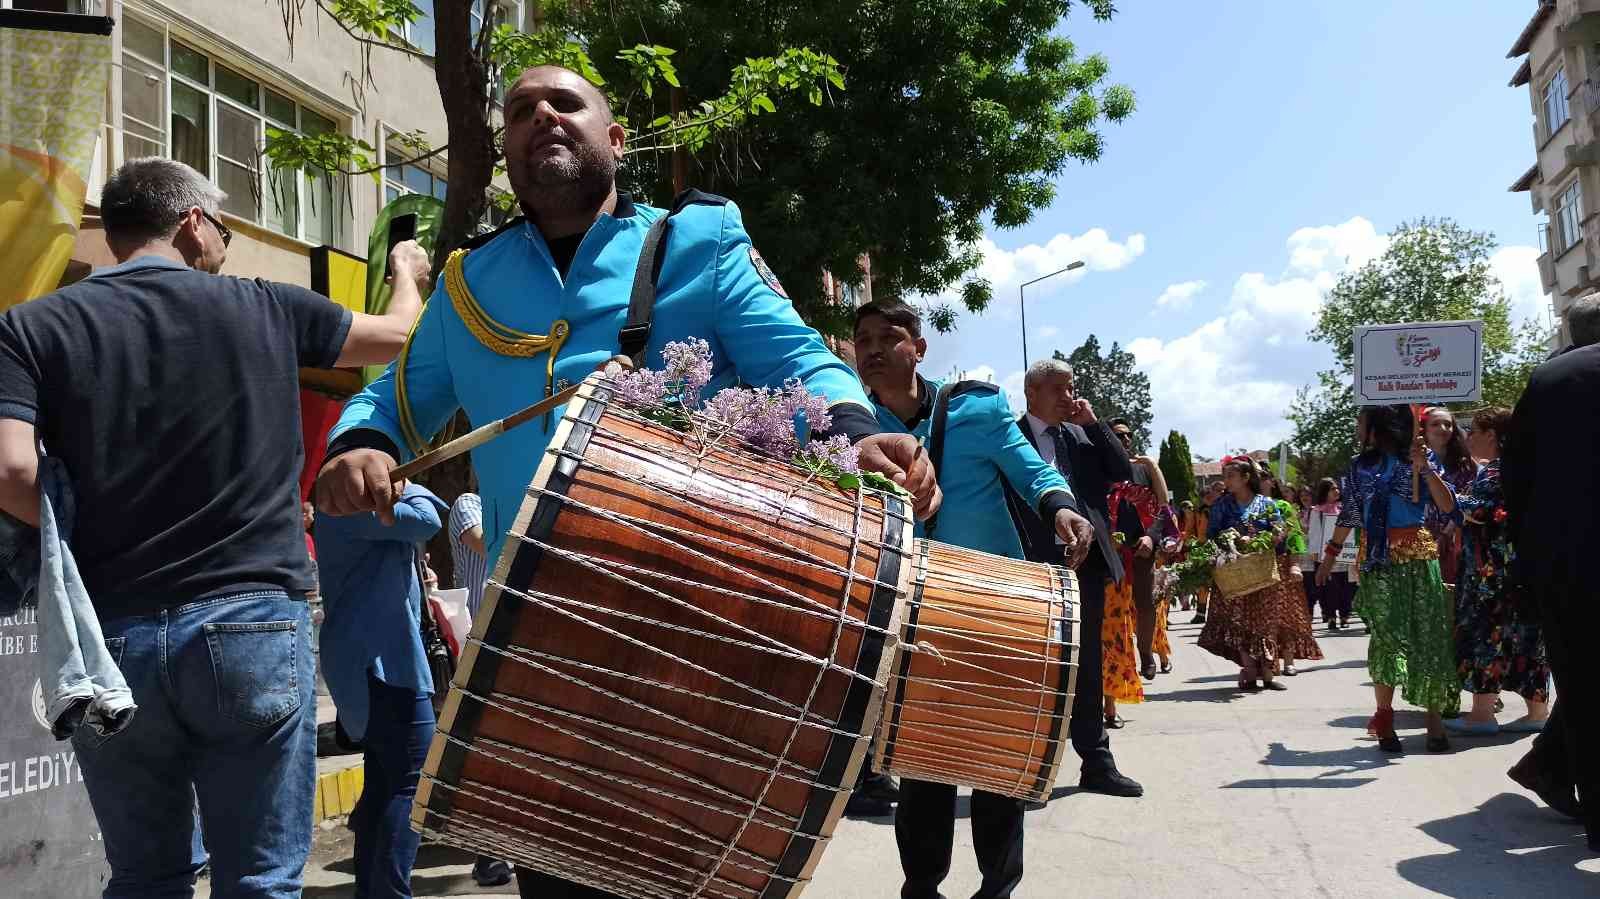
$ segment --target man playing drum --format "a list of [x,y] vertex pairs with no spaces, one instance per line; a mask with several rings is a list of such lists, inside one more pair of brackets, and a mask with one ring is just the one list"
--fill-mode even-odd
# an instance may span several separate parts
[[[917,536],[1018,559],[1024,552],[1007,508],[1003,484],[1008,483],[1052,524],[1063,542],[1065,561],[1075,565],[1083,560],[1094,538],[1090,523],[1074,511],[1075,502],[1066,480],[1036,452],[1020,432],[1004,396],[991,383],[965,382],[952,386],[945,398],[942,436],[933,433],[940,423],[936,400],[945,384],[923,378],[916,370],[927,349],[916,310],[897,303],[870,303],[857,309],[854,338],[858,364],[885,432],[907,432],[927,441],[939,468],[955,475],[946,479],[945,503],[936,519],[917,526]],[[903,779],[896,817],[896,834],[905,879],[901,899],[939,899],[938,886],[948,873],[953,846],[956,791],[954,786]],[[1023,801],[975,789],[971,812],[975,850],[983,881],[975,899],[1006,899],[1020,883],[1023,869]]]
[[[629,339],[644,337],[640,362],[660,368],[660,350],[669,340],[709,340],[715,361],[707,395],[734,382],[779,387],[792,378],[832,400],[833,430],[855,440],[863,468],[883,473],[910,490],[919,519],[938,509],[939,495],[932,468],[912,436],[881,433],[858,379],[799,318],[770,268],[751,244],[734,203],[690,191],[670,211],[634,203],[614,182],[626,139],[603,94],[575,72],[547,65],[526,71],[505,98],[505,150],[509,179],[524,214],[496,232],[473,241],[451,258],[405,352],[385,374],[350,401],[331,435],[330,458],[319,474],[317,495],[325,514],[344,515],[391,509],[395,488],[389,474],[400,459],[409,458],[461,408],[476,426],[500,419],[585,377],[617,353],[640,255],[651,226],[660,216],[672,215],[655,281],[653,321]],[[473,451],[491,572],[555,427],[554,419],[531,422]],[[608,895],[519,869],[521,893],[548,899]]]

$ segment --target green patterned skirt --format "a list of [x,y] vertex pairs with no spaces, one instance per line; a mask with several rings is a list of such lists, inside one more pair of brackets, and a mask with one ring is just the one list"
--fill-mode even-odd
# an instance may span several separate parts
[[1369,629],[1368,671],[1375,684],[1399,687],[1403,701],[1433,712],[1451,712],[1459,710],[1461,679],[1457,672],[1453,634],[1454,612],[1452,601],[1441,579],[1437,560],[1393,562],[1377,570],[1362,573],[1354,607]]

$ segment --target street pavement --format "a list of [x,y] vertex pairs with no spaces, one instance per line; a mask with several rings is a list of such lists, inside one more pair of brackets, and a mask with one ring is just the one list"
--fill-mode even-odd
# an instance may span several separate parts
[[[1147,702],[1121,707],[1128,726],[1113,733],[1113,748],[1121,770],[1145,784],[1146,796],[1133,800],[1076,792],[1076,777],[1064,777],[1052,802],[1028,815],[1025,878],[1017,899],[1056,897],[1193,897],[1249,895],[1279,897],[1600,897],[1600,860],[1587,859],[1581,828],[1550,812],[1503,774],[1528,746],[1529,734],[1472,740],[1455,737],[1450,754],[1431,755],[1423,747],[1421,712],[1400,710],[1396,720],[1408,754],[1383,756],[1363,730],[1371,709],[1363,630],[1318,634],[1326,659],[1306,663],[1287,691],[1242,695],[1235,687],[1236,669],[1193,645],[1199,629],[1177,610],[1171,613],[1175,671],[1146,686]],[[899,894],[899,869],[891,819],[841,821],[806,899],[891,899]],[[417,896],[486,896],[515,891],[483,892],[470,881],[470,859],[454,850],[424,846],[413,884]],[[307,876],[306,897],[352,897],[348,831],[325,826]],[[961,821],[946,896],[969,897],[979,883],[966,822]],[[1508,697],[1504,722],[1522,714],[1521,699]]]

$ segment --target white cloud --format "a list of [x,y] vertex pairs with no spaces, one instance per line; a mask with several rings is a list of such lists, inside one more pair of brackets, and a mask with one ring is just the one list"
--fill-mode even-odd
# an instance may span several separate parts
[[981,365],[974,368],[965,370],[962,374],[962,378],[966,380],[977,380],[982,381],[997,382],[996,371],[992,366],[986,365]]
[[1037,329],[1034,333],[1040,339],[1049,339],[1055,337],[1060,333],[1060,329],[1055,326],[1045,326]]
[[[1092,228],[1078,236],[1061,232],[1042,244],[1028,244],[1012,250],[1002,249],[986,236],[978,245],[984,259],[974,274],[987,280],[998,298],[1011,298],[1022,283],[1059,271],[1076,261],[1085,262],[1083,267],[1056,276],[1027,289],[1030,299],[1037,291],[1042,294],[1076,283],[1092,271],[1116,271],[1126,267],[1146,251],[1146,239],[1142,233],[1130,234],[1123,241],[1114,240],[1104,228]],[[1010,303],[996,303],[997,310],[1009,315],[1015,312]],[[953,299],[958,294],[952,289],[942,299]]]
[[1169,307],[1175,310],[1184,310],[1192,306],[1193,297],[1206,288],[1207,282],[1203,280],[1193,280],[1169,285],[1156,300],[1156,307],[1161,308]]
[[1304,339],[1326,294],[1342,272],[1377,258],[1389,242],[1366,218],[1354,217],[1340,224],[1296,229],[1286,240],[1286,265],[1276,279],[1258,271],[1239,274],[1222,315],[1177,338],[1140,337],[1127,345],[1151,380],[1157,439],[1173,428],[1184,431],[1196,453],[1216,456],[1232,447],[1266,448],[1288,436],[1292,428],[1285,418],[1299,386],[1312,381],[1315,371],[1329,364],[1327,350]]
[[1532,317],[1544,326],[1550,323],[1550,301],[1542,286],[1537,264],[1538,250],[1530,246],[1508,246],[1497,250],[1490,258],[1490,270],[1501,282],[1512,305],[1511,313],[1514,324]]

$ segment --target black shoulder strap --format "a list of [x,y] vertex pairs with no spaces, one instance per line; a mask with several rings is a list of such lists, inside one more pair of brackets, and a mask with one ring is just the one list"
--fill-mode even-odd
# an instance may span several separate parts
[[650,338],[657,283],[665,254],[666,240],[672,217],[690,205],[723,205],[727,202],[725,198],[690,189],[676,197],[670,210],[652,223],[643,242],[630,295],[628,315],[618,337],[620,353],[630,358],[637,369],[643,364],[642,356]]
[[642,354],[648,343],[652,329],[653,308],[656,296],[656,282],[664,253],[666,231],[670,226],[671,214],[664,214],[651,225],[645,237],[638,262],[632,287],[627,318],[618,335],[621,354],[631,359],[636,370],[643,364]]
[[[936,482],[940,479],[944,438],[947,424],[950,399],[959,384],[953,381],[943,384],[937,393],[932,412],[927,447],[930,463],[934,470]],[[935,512],[925,523],[925,533],[931,537],[934,532],[939,514]]]

